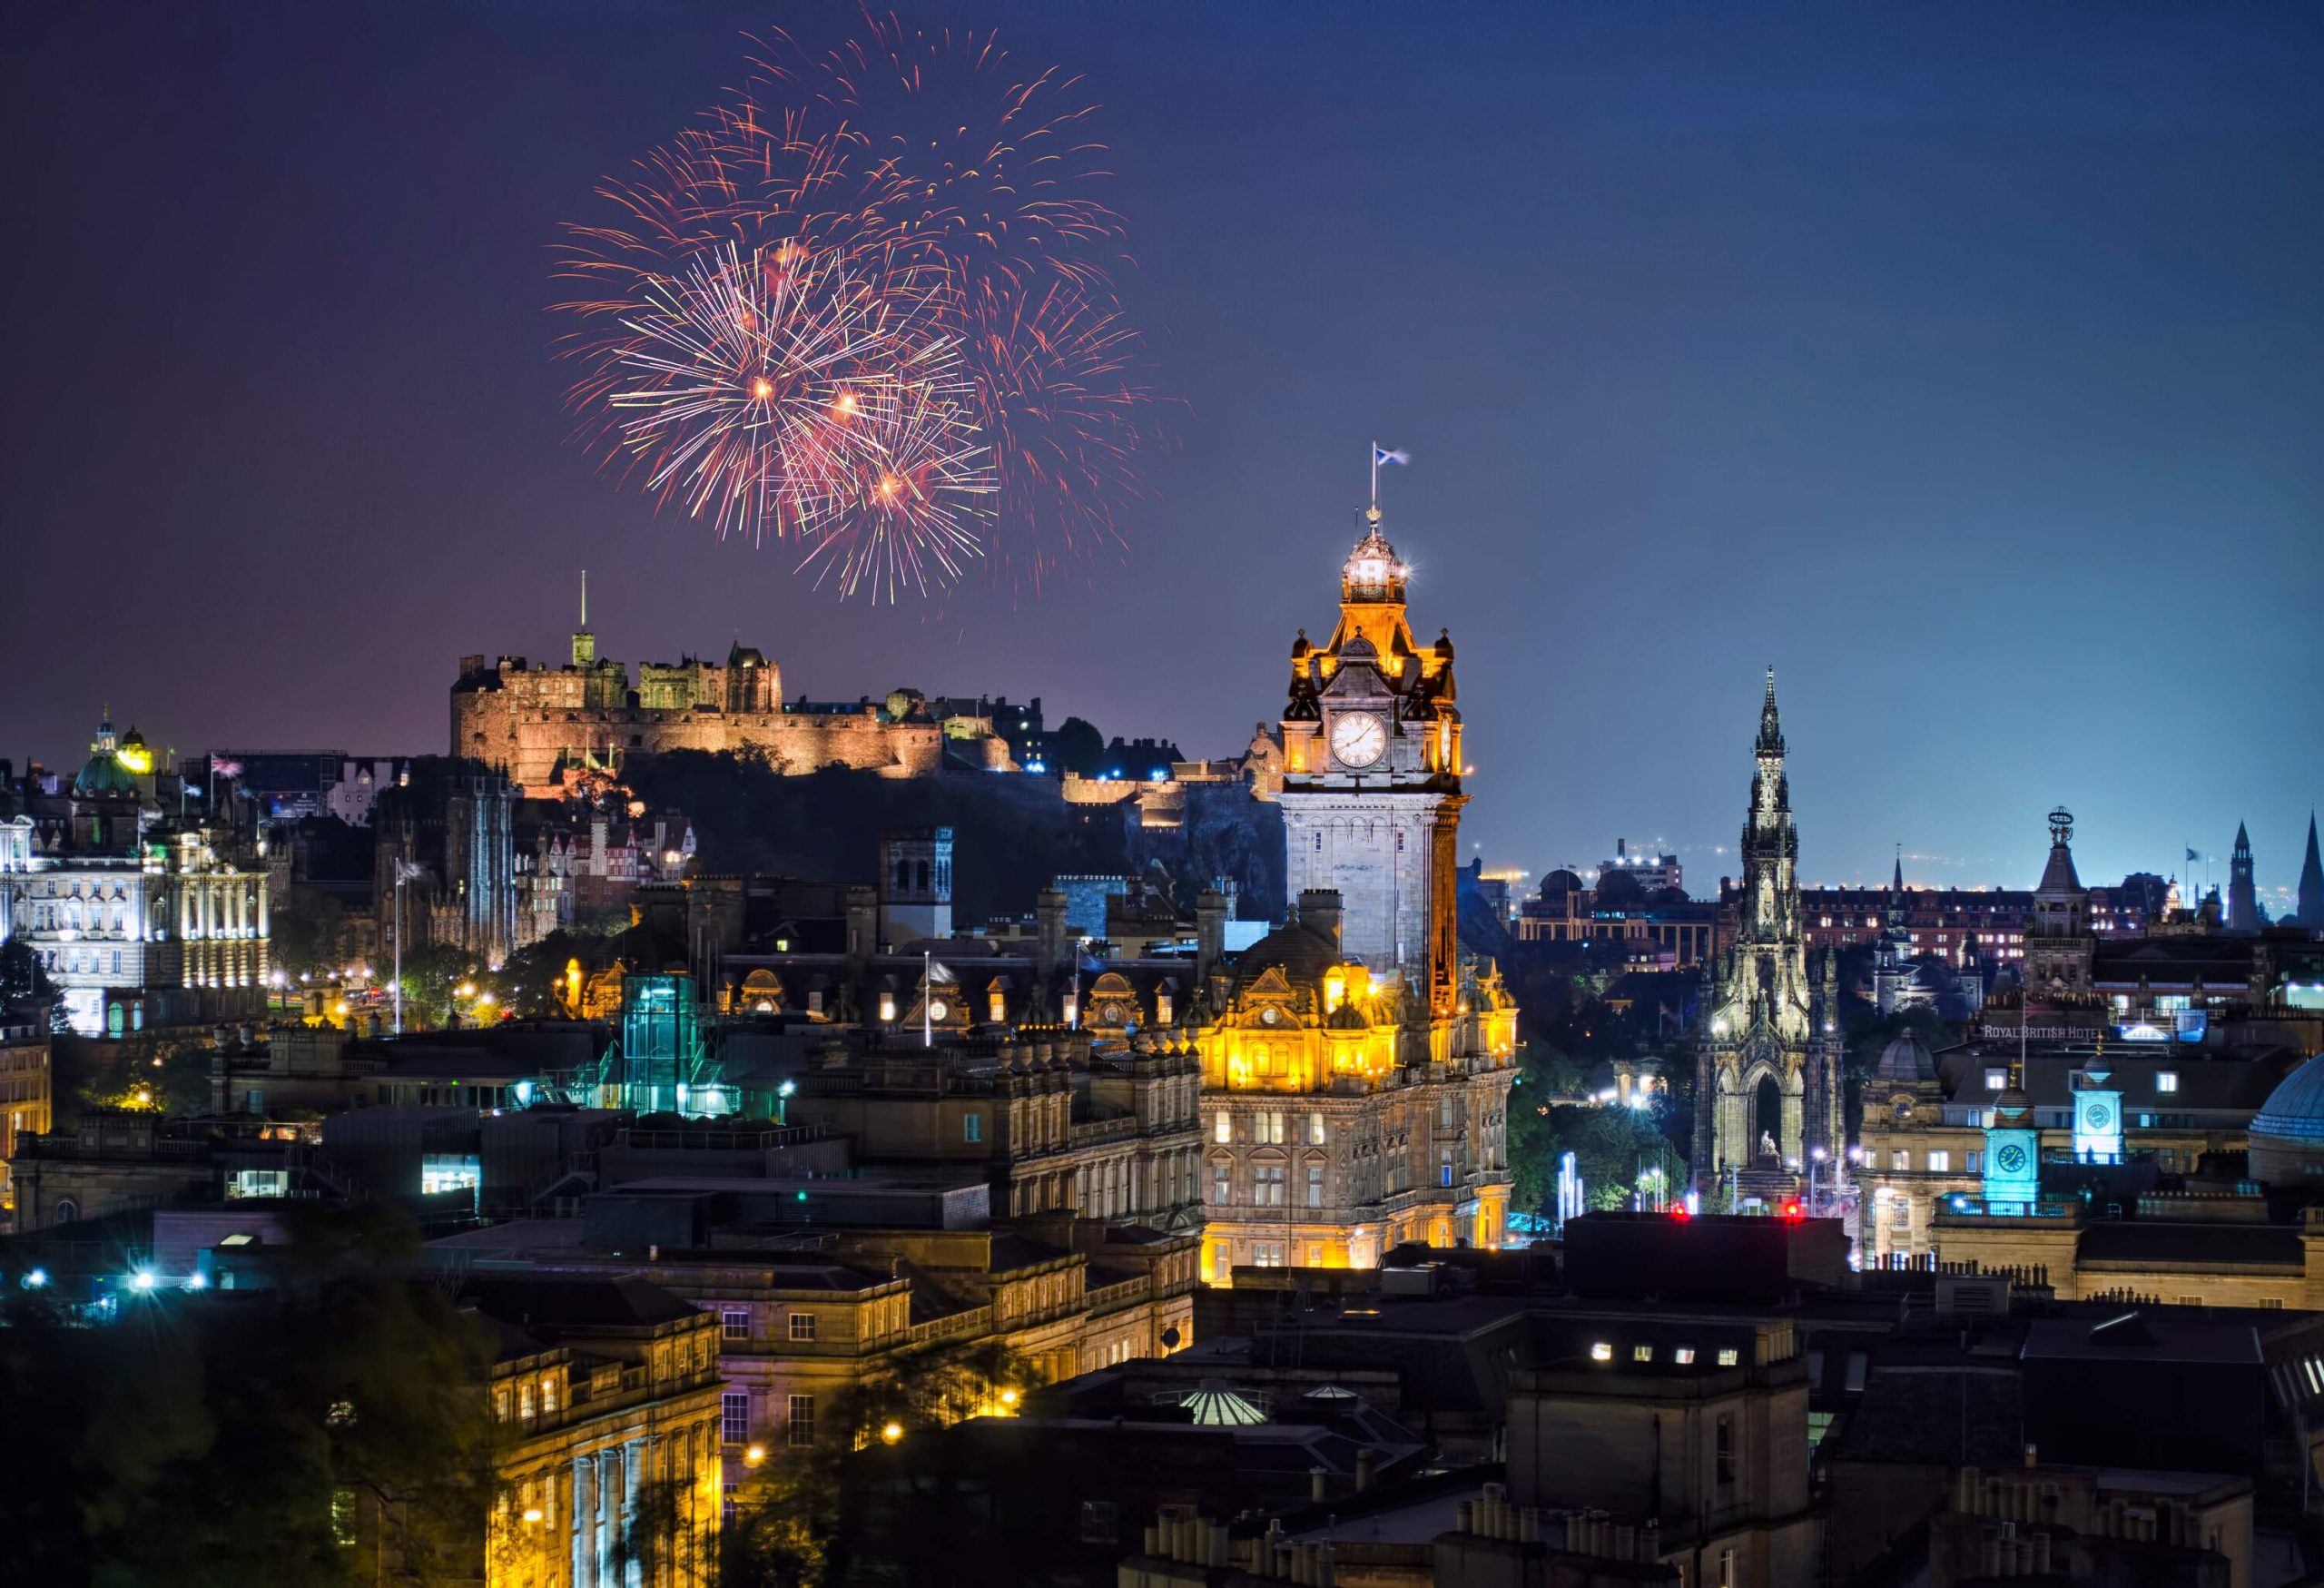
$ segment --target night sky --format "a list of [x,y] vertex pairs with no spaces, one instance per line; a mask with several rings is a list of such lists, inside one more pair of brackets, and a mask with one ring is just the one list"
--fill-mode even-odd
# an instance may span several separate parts
[[2324,8],[1043,5],[905,12],[957,27],[999,25],[1015,56],[1087,73],[1130,231],[1120,291],[1149,334],[1152,379],[1185,399],[1128,521],[1137,553],[1027,604],[974,583],[943,608],[843,607],[792,577],[786,554],[725,543],[605,479],[566,436],[549,268],[560,221],[598,217],[592,182],[671,135],[743,76],[745,33],[776,22],[828,43],[848,21],[836,7],[556,4],[15,7],[0,91],[11,177],[0,473],[0,754],[75,765],[102,705],[161,745],[441,752],[455,659],[468,651],[560,657],[584,565],[601,653],[632,662],[758,643],[796,695],[1004,692],[1200,754],[1231,755],[1281,708],[1293,630],[1327,631],[1374,438],[1413,453],[1384,491],[1423,638],[1450,624],[1474,763],[1468,830],[1492,865],[1592,863],[1621,835],[1679,848],[1699,893],[1726,867],[1745,806],[1762,666],[1778,667],[1807,882],[1885,879],[1896,842],[1915,882],[2032,885],[2053,804],[2073,808],[2085,881],[2227,852],[2239,817],[2250,821],[2264,890],[2290,885],[2324,763]]

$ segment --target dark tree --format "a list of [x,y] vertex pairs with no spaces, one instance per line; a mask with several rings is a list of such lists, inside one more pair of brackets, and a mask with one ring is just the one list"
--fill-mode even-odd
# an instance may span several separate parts
[[45,972],[30,943],[15,938],[0,943],[0,1013],[26,1008],[45,1012],[45,1029],[52,1034],[69,1030],[64,994]]
[[1085,777],[1095,777],[1107,769],[1105,740],[1098,729],[1085,719],[1071,715],[1055,732],[1050,737],[1051,770],[1061,772],[1072,772]]

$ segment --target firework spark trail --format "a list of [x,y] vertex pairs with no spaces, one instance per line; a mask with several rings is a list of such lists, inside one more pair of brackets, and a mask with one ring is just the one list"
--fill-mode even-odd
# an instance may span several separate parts
[[848,595],[940,594],[984,557],[995,580],[1035,591],[1065,563],[1127,553],[1115,509],[1137,493],[1142,412],[1154,396],[1137,378],[1140,339],[1123,316],[1107,270],[1122,222],[1091,191],[1103,149],[1083,132],[1094,111],[1078,79],[1056,71],[1019,74],[990,35],[921,33],[865,10],[855,39],[812,59],[781,33],[761,42],[745,90],[598,192],[620,212],[614,223],[571,226],[560,274],[587,283],[591,297],[556,306],[580,319],[563,352],[583,363],[567,399],[606,460],[642,475],[648,493],[727,534],[801,538],[801,570]]

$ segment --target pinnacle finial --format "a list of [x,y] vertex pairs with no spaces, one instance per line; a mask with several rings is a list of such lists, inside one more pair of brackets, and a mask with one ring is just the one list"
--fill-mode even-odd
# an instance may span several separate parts
[[1784,749],[1776,693],[1775,670],[1771,664],[1768,668],[1760,728],[1756,747],[1757,753],[1763,755],[1782,755]]
[[579,627],[586,630],[587,626],[587,576],[586,567],[580,570]]

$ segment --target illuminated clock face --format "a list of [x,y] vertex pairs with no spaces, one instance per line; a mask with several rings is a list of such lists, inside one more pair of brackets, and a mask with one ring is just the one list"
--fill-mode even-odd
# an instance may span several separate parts
[[2092,1103],[2087,1109],[2085,1117],[2088,1127],[2093,1130],[2104,1130],[2112,1120],[2111,1110],[2105,1103]]
[[1335,718],[1331,732],[1331,746],[1335,758],[1344,765],[1353,768],[1368,767],[1379,760],[1385,750],[1386,734],[1384,725],[1377,716],[1365,712],[1352,712]]
[[1279,1021],[1280,1011],[1273,1005],[1261,1009],[1260,1018],[1265,1024],[1273,1025]]
[[2013,1175],[2022,1172],[2027,1163],[2027,1155],[2023,1146],[2015,1143],[2010,1143],[2000,1148],[1995,1154],[1995,1161],[2004,1171]]
[[1125,1023],[1125,1008],[1118,1002],[1109,1001],[1101,1006],[1099,1011],[1100,1023],[1110,1026],[1118,1026]]
[[929,1007],[929,1014],[932,1020],[940,1021],[946,1020],[949,1014],[949,1005],[940,999],[931,1002]]

